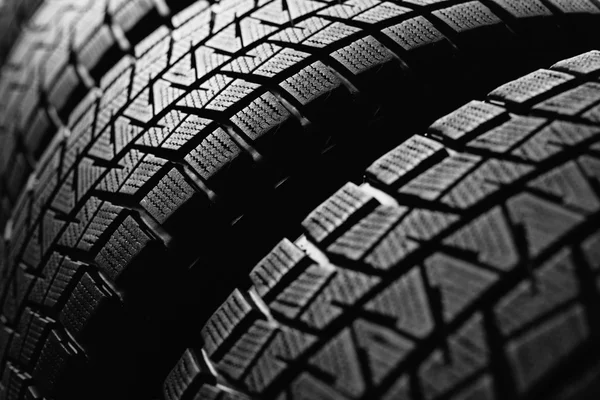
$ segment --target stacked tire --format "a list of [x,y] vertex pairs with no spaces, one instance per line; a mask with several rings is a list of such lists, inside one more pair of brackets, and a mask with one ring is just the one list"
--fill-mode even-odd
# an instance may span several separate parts
[[600,5],[594,0],[377,1],[262,0],[85,2],[47,0],[34,6],[0,73],[0,224],[4,232],[0,247],[0,398],[5,399],[373,399],[441,399],[594,398],[600,363],[599,284],[600,130],[600,54],[597,39]]

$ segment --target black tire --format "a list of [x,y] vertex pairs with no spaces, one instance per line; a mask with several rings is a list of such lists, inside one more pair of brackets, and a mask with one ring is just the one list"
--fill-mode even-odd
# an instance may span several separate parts
[[[160,391],[161,382],[194,335],[194,326],[204,323],[233,290],[247,280],[248,271],[284,236],[293,237],[303,216],[350,178],[358,177],[372,161],[444,113],[510,79],[594,46],[600,10],[593,0],[533,2],[525,8],[519,1],[443,1],[425,5],[357,1],[349,5],[306,0],[266,1],[222,1],[218,14],[207,3],[197,2],[174,17],[132,2],[124,16],[126,42],[118,33],[112,16],[93,28],[92,39],[78,44],[90,51],[65,52],[65,46],[37,48],[28,68],[55,70],[53,79],[34,77],[30,83],[20,68],[4,67],[0,85],[3,102],[0,134],[1,224],[6,224],[1,259],[0,396],[11,400],[41,396],[52,399],[146,398]],[[28,46],[18,43],[12,53],[24,52]]]
[[[38,168],[42,155],[51,140],[57,140],[57,131],[66,132],[98,98],[107,91],[133,58],[137,58],[161,39],[161,32],[190,18],[184,13],[176,14],[183,8],[191,4],[193,0],[71,0],[58,2],[49,0],[7,0],[0,8],[0,146],[0,226],[4,226],[28,176]],[[207,2],[202,8],[210,7]],[[120,68],[114,66],[120,63]]]
[[600,373],[600,85],[600,52],[595,51],[538,71],[496,89],[483,101],[474,101],[432,124],[425,135],[414,135],[367,168],[365,182],[347,183],[303,220],[304,235],[293,242],[285,238],[250,272],[248,282],[239,286],[207,322],[169,376],[164,387],[164,400],[207,399],[500,399],[597,398]]

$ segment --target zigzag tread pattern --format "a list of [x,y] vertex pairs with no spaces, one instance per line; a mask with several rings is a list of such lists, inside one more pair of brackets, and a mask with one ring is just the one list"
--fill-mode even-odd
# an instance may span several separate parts
[[[556,372],[579,365],[579,350],[598,347],[592,338],[599,330],[587,313],[597,308],[598,285],[582,283],[582,274],[598,279],[600,268],[596,260],[598,208],[597,173],[590,173],[597,164],[588,154],[600,139],[598,126],[572,138],[543,161],[532,163],[526,159],[500,167],[506,146],[470,164],[451,180],[455,188],[472,175],[483,174],[497,187],[493,196],[476,196],[466,214],[434,210],[445,198],[431,196],[429,185],[415,187],[412,180],[397,178],[416,167],[420,177],[436,168],[440,150],[449,152],[442,160],[453,160],[457,154],[437,140],[415,136],[370,166],[371,177],[378,186],[347,184],[313,212],[304,222],[305,234],[294,242],[284,239],[251,273],[251,287],[239,286],[235,293],[255,293],[263,300],[248,300],[258,305],[252,317],[229,318],[216,354],[210,346],[209,358],[245,395],[276,397],[283,393],[291,399],[399,398],[437,399],[492,398],[511,392],[515,398],[526,398],[552,384]],[[310,336],[292,357],[271,350],[276,332]],[[468,118],[451,124],[474,141],[508,121],[502,118],[484,127]],[[536,135],[539,120],[524,121],[536,112],[534,105],[509,117],[524,123],[528,133],[510,129],[521,143]],[[394,194],[406,187],[414,188],[414,196],[432,203],[406,204]],[[408,151],[425,151],[427,155],[404,167],[399,160]],[[560,138],[579,126],[577,121],[565,122],[563,131],[555,126],[551,132]],[[373,207],[347,222],[370,195],[377,199]],[[204,394],[202,382],[182,388],[185,395]],[[443,120],[459,121],[466,110],[461,109]],[[205,326],[213,327],[226,319],[214,315]],[[594,294],[587,300],[581,296],[586,284]],[[488,143],[490,149],[497,149],[497,142]],[[539,83],[553,92],[552,84]],[[364,244],[354,257],[354,247]],[[528,89],[537,94],[539,85]],[[308,257],[309,263],[297,262]]]
[[[1,166],[12,166],[11,172],[3,172],[3,187],[8,185],[12,192],[23,186],[29,170],[35,169],[35,177],[58,182],[44,187],[44,199],[34,198],[35,209],[19,220],[13,240],[8,241],[11,267],[2,292],[3,314],[10,320],[19,320],[25,297],[35,298],[44,307],[69,307],[72,312],[93,316],[95,309],[81,309],[67,299],[77,288],[74,276],[83,276],[78,268],[94,269],[106,280],[119,282],[129,266],[164,234],[138,208],[140,204],[153,221],[165,221],[191,197],[192,192],[205,190],[203,185],[230,168],[231,161],[253,150],[220,123],[230,117],[230,108],[252,95],[258,78],[230,78],[234,63],[244,69],[243,74],[281,76],[279,87],[272,89],[295,98],[291,105],[267,95],[274,121],[259,122],[264,132],[291,115],[296,104],[306,104],[327,95],[345,84],[326,62],[317,61],[309,47],[339,50],[338,39],[347,45],[350,38],[372,42],[359,28],[315,16],[336,5],[316,1],[224,2],[209,32],[212,12],[209,6],[173,16],[172,32],[164,25],[138,42],[136,22],[153,12],[155,2],[137,1],[128,5],[118,2],[108,8],[111,18],[99,18],[103,1],[74,6],[67,1],[61,7],[44,7],[37,21],[43,46],[32,46],[32,68],[45,64],[28,75],[12,63],[0,80],[1,88],[10,87],[9,96],[0,100],[1,142],[19,130],[26,132],[28,144],[46,128],[50,135],[59,132],[49,149],[40,159],[10,142]],[[333,273],[326,266],[302,264],[306,270],[285,274],[290,279],[297,274],[312,283],[308,289],[300,286],[278,298],[274,292],[271,304],[277,304],[282,314],[314,327],[329,326],[345,309],[379,284],[380,279],[359,271]],[[394,269],[403,257],[395,257],[394,249],[407,249],[405,256],[411,255],[423,242],[436,241],[438,234],[455,228],[456,214],[445,212],[429,213],[427,209],[411,210],[406,216],[384,213],[364,222],[364,226],[342,239],[346,246],[366,232],[377,232],[382,236],[360,250],[369,254],[347,257],[362,258],[375,275]],[[51,334],[39,352],[38,365],[24,373],[31,374],[42,389],[51,393],[68,361],[65,357],[72,352],[70,340]],[[163,208],[157,207],[151,188],[143,185],[158,174],[169,174],[160,168],[170,160],[186,169],[189,165],[199,177],[167,175],[185,188]],[[336,208],[323,222],[333,233],[324,243],[332,242],[379,204],[372,199],[355,214],[339,204],[354,200],[342,199],[336,206],[342,210],[341,218]],[[357,19],[365,23],[388,24],[386,16],[399,20],[410,8],[382,7],[379,1],[359,1],[358,5],[343,5],[355,9]],[[474,1],[469,7],[472,18],[456,29],[472,28],[498,21],[485,7]],[[26,126],[31,112],[14,113],[14,124],[4,122],[22,105],[41,116],[33,87],[48,93],[47,117],[34,117],[35,126]],[[262,55],[256,46],[252,62],[246,54],[233,61],[225,46],[236,42],[261,41]],[[109,71],[95,70],[95,64],[115,48],[132,46],[130,53]],[[192,74],[203,81],[199,88],[193,89],[193,105],[180,102],[190,94],[189,82],[167,74],[177,64],[178,71],[196,69]],[[70,39],[55,24],[58,14],[75,32],[75,61],[69,61]],[[11,209],[26,209],[27,195],[14,204],[17,194],[1,198],[2,214]],[[593,137],[593,132],[582,125],[575,140],[562,139],[563,144],[576,145]],[[424,29],[419,46],[443,40],[435,28]],[[64,321],[75,333],[86,331],[87,315],[82,321]],[[390,60],[379,44],[368,43],[382,63]],[[249,34],[236,35],[236,19],[245,19]],[[97,308],[101,294],[80,297]],[[425,17],[412,21],[411,29],[430,24]],[[64,262],[49,266],[56,252],[67,257]],[[540,252],[552,247],[555,241],[534,244]],[[81,91],[89,93],[80,104],[71,94]],[[266,381],[251,373],[253,381],[260,388]],[[529,224],[529,215],[508,215]],[[570,84],[566,80],[550,85],[552,90]],[[175,12],[185,2],[167,2]],[[10,376],[26,376],[14,365]],[[388,335],[392,349],[402,342]],[[259,17],[260,10],[283,8]],[[325,306],[314,307],[309,303],[316,299]],[[91,17],[77,18],[85,8]],[[25,393],[19,389],[5,388],[10,393]],[[505,117],[483,122],[485,127]],[[577,61],[562,68],[578,68]],[[208,39],[219,36],[219,42],[208,43]],[[298,24],[287,26],[289,16]],[[262,367],[274,361],[264,358]],[[446,17],[451,19],[454,11],[449,9]],[[84,259],[74,264],[70,257]],[[57,161],[46,154],[58,154]],[[354,288],[346,293],[344,285]]]

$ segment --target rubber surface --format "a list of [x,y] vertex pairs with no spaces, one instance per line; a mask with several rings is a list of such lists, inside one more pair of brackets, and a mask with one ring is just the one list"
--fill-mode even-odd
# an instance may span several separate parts
[[174,1],[160,0],[113,1],[61,0],[13,0],[5,3],[0,11],[0,46],[13,49],[4,63],[4,55],[0,49],[0,95],[0,192],[2,199],[0,226],[4,227],[10,207],[15,201],[27,177],[34,169],[42,153],[58,130],[69,124],[71,113],[85,95],[92,97],[100,95],[112,78],[105,73],[127,54],[135,56],[133,47],[161,25],[172,26],[171,15],[190,4],[191,0]]
[[293,242],[284,238],[250,273],[248,283],[239,286],[209,319],[165,381],[164,400],[201,399],[513,399],[562,398],[579,375],[600,361],[600,253],[600,52],[594,51],[537,71],[492,91],[484,101],[473,101],[434,123],[424,135],[414,135],[367,168],[364,183],[348,183],[306,217],[302,224],[305,234]]
[[0,4],[0,66],[2,66],[12,47],[18,36],[22,32],[22,27],[36,10],[41,0],[3,0]]
[[284,234],[299,231],[296,222],[351,176],[360,175],[372,160],[448,110],[519,73],[592,45],[600,9],[588,1],[538,3],[532,8],[520,8],[517,2],[407,2],[400,5],[380,1],[327,2],[277,1],[222,1],[218,11],[201,1],[164,22],[148,36],[130,34],[131,54],[122,55],[126,47],[113,23],[103,23],[99,30],[110,45],[99,52],[102,67],[85,67],[82,51],[60,70],[52,87],[41,91],[43,101],[24,101],[39,94],[18,74],[21,84],[1,83],[10,86],[9,104],[31,106],[31,118],[2,109],[10,127],[4,137],[2,208],[7,221],[2,247],[1,336],[1,390],[9,400],[41,395],[52,398],[143,398],[159,390],[160,383],[183,349],[191,325],[203,323],[254,265]]

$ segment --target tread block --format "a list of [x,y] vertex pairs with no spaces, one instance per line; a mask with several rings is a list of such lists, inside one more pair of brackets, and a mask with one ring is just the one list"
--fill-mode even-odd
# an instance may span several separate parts
[[160,147],[166,139],[180,124],[186,116],[181,112],[177,110],[170,110],[162,119],[158,121],[157,126],[148,128],[136,141],[135,144],[155,148]]
[[252,306],[247,302],[239,290],[236,289],[228,298],[222,306],[213,314],[208,322],[202,329],[201,334],[207,354],[211,357],[220,349],[223,344],[229,337],[233,336],[233,332],[242,329],[245,322],[249,320],[253,312]]
[[556,7],[560,10],[565,13],[590,13],[595,14],[600,13],[600,9],[591,1],[587,0],[548,0],[550,4],[554,5]]
[[201,368],[195,357],[189,349],[187,349],[167,377],[163,386],[163,393],[166,400],[181,400],[183,397],[186,391],[195,379],[197,377],[202,373]]
[[493,195],[503,187],[514,182],[533,170],[532,166],[525,164],[492,159],[483,163],[479,168],[468,175],[445,195],[442,198],[442,202],[454,207],[465,209],[488,197]]
[[406,207],[396,207],[380,205],[372,212],[362,219],[345,233],[333,242],[327,249],[328,253],[342,256],[348,259],[356,261],[362,258],[373,245],[380,240],[391,227],[398,222],[407,211]]
[[301,70],[289,78],[280,83],[280,86],[290,94],[303,105],[310,103],[332,91],[342,85],[340,80],[322,62],[318,61]]
[[514,103],[522,105],[526,103],[534,102],[540,97],[546,95],[554,89],[574,79],[574,76],[562,72],[549,70],[538,70],[523,77],[499,87],[487,95],[491,98],[508,103]]
[[374,6],[378,4],[378,0],[352,0],[344,3],[334,4],[319,11],[318,15],[323,15],[336,17],[340,18],[349,19]]
[[137,150],[134,149],[127,152],[121,160],[120,163],[124,168],[110,169],[107,175],[102,179],[97,187],[100,190],[113,193],[116,193],[132,171],[138,164],[143,157],[145,155]]
[[146,16],[154,5],[151,1],[145,0],[136,0],[138,1],[124,2],[123,5],[117,10],[112,10],[114,13],[115,23],[119,25],[127,34],[144,16]]
[[[330,21],[314,16],[283,30],[270,37],[271,40],[278,40],[283,42],[299,44],[300,43],[310,36],[332,23]],[[283,23],[288,23],[289,21],[285,12],[280,11],[279,14],[280,14],[279,18],[285,20]]]
[[581,115],[582,118],[596,124],[600,123],[600,105],[595,105]]
[[479,132],[494,124],[498,123],[501,118],[505,117],[506,110],[499,106],[474,100],[448,115],[439,119],[430,126],[429,133],[442,136],[454,140],[459,140],[474,136]]
[[600,233],[595,233],[583,241],[581,245],[581,249],[588,264],[592,269],[596,270],[600,270]]
[[74,208],[76,199],[75,200],[74,181],[73,183],[74,175],[72,171],[67,177],[58,191],[54,197],[51,206],[54,210],[58,211],[64,215],[69,215],[73,208]]
[[588,82],[575,88],[562,93],[540,103],[535,106],[533,110],[539,110],[564,115],[574,116],[596,103],[600,101],[600,83],[592,82]]
[[442,313],[446,321],[451,321],[461,312],[467,308],[498,280],[498,275],[460,259],[440,253],[436,253],[425,261],[426,270],[432,287],[439,289],[441,296]]
[[359,398],[364,392],[366,388],[365,379],[362,374],[358,356],[350,329],[347,328],[331,340],[311,359],[310,363],[317,368],[324,372],[333,379],[335,389],[345,394],[351,398]]
[[43,267],[42,272],[43,276],[36,279],[28,298],[33,304],[42,305],[52,308],[60,298],[65,289],[79,266],[79,265],[68,260],[56,253],[52,253],[49,259]]
[[[65,224],[65,222],[57,219],[55,214],[48,210],[43,217],[40,228],[39,241],[39,245],[41,250],[41,254],[44,255],[48,252],[54,241],[58,236],[59,231],[62,229]],[[36,264],[36,268],[40,264]]]
[[343,306],[351,306],[362,297],[374,286],[381,280],[379,278],[357,272],[347,270],[339,269],[333,278],[319,295],[314,300],[303,314],[301,320],[314,327],[321,329],[328,325],[333,319],[342,314]]
[[348,183],[313,211],[302,223],[303,228],[308,235],[318,243],[332,240],[341,226],[347,223],[353,218],[374,208],[377,202],[372,196],[363,191],[353,183]]
[[92,69],[97,65],[104,54],[107,54],[110,48],[115,45],[115,41],[110,31],[109,27],[105,25],[100,27],[100,28],[92,37],[78,52],[78,59],[88,70]]
[[153,105],[151,101],[150,88],[148,88],[140,93],[127,107],[127,108],[124,112],[125,116],[141,122],[145,124],[149,124],[150,120],[154,117]]
[[493,383],[493,379],[490,374],[485,374],[484,376],[463,390],[458,394],[451,399],[456,400],[469,400],[473,399],[484,400],[493,400],[496,398],[495,391]]
[[103,292],[88,274],[84,273],[75,286],[62,310],[60,311],[59,318],[63,325],[74,337],[79,338],[87,325],[102,303],[108,298],[107,294]]
[[48,330],[50,321],[33,312],[30,308],[26,308],[21,316],[18,328],[19,334],[15,334],[11,343],[10,352],[13,359],[18,361],[20,365],[30,368],[33,361],[32,357],[41,344],[41,338],[44,337]]
[[358,15],[352,18],[353,20],[372,24],[378,23],[387,20],[407,13],[411,11],[411,9],[397,5],[393,3],[381,3],[367,10],[362,12]]
[[562,251],[536,270],[531,280],[520,283],[502,299],[498,303],[495,308],[496,315],[499,327],[504,335],[510,335],[518,329],[560,306],[576,297],[579,291],[578,280],[575,274],[575,268],[569,250]]
[[174,130],[170,132],[165,140],[160,146],[167,149],[177,150],[196,136],[204,136],[203,130],[209,125],[211,121],[192,115],[188,115],[182,123]]
[[127,216],[94,259],[111,280],[116,281],[124,270],[132,261],[135,257],[141,253],[151,239],[142,230],[131,216]]
[[468,225],[444,240],[444,244],[452,246],[465,251],[475,253],[480,262],[496,267],[502,270],[508,270],[515,266],[519,259],[519,255],[508,224],[499,207],[496,207],[489,212],[479,217]]
[[418,249],[419,245],[416,241],[411,240],[404,235],[397,229],[393,229],[371,252],[366,258],[366,262],[375,268],[386,270],[391,268],[409,254]]
[[0,389],[4,389],[5,396],[2,397],[7,400],[20,400],[22,397],[31,378],[28,374],[21,372],[16,366],[9,362],[5,367],[0,384]]
[[371,36],[359,39],[351,44],[336,51],[330,55],[339,62],[351,72],[356,75],[358,75],[366,71],[386,63],[393,58],[392,54],[379,42]]
[[434,321],[424,283],[422,277],[418,268],[414,268],[393,283],[365,306],[366,310],[394,319],[396,328],[402,331],[420,338],[427,336],[434,329]]
[[406,141],[374,162],[367,170],[367,176],[374,180],[382,183],[388,186],[396,187],[409,176],[414,175],[414,171],[423,163],[432,159],[436,159],[446,155],[443,145],[431,139],[420,136],[413,136]]
[[162,77],[168,82],[183,86],[191,86],[197,79],[196,75],[196,71],[192,63],[192,55],[191,53],[184,56],[165,72]]
[[[86,213],[86,219],[91,219],[91,220],[85,229],[76,247],[82,250],[89,251],[97,244],[99,238],[106,232],[108,227],[116,220],[123,211],[122,208],[107,202],[94,201],[94,207],[90,207]],[[88,205],[92,202],[88,201]]]
[[[310,54],[294,49],[284,48],[268,59],[254,70],[253,74],[269,77],[273,77],[291,67],[300,63],[311,55]],[[259,56],[265,57],[265,56],[259,53]]]
[[194,195],[195,191],[185,180],[183,176],[175,169],[171,169],[150,191],[141,201],[140,205],[147,211],[161,224],[168,220],[170,216]]
[[530,255],[535,257],[578,224],[584,220],[582,215],[568,210],[530,194],[524,193],[516,196],[508,200],[507,205],[512,222],[523,227],[528,250]]
[[447,157],[398,189],[399,194],[406,194],[413,195],[428,200],[434,200],[463,177],[481,161],[481,157],[465,153],[463,154],[457,154]]
[[438,5],[445,6],[449,5],[453,1],[451,0],[405,0],[406,3],[412,4],[420,6],[433,6]]
[[547,121],[546,119],[537,117],[526,117],[515,115],[511,115],[509,120],[501,125],[482,134],[467,144],[472,147],[482,148],[501,153],[505,153],[520,142],[541,128]]
[[156,175],[159,170],[168,162],[164,159],[156,157],[148,153],[134,169],[132,173],[127,178],[123,183],[119,191],[124,194],[135,195],[144,185],[149,179]]
[[304,264],[308,262],[308,259],[303,251],[297,247],[287,239],[283,239],[273,250],[254,267],[250,274],[250,278],[257,293],[262,298],[267,298],[275,286],[286,276],[292,272],[298,270]]
[[[9,347],[13,338],[14,334],[14,330],[8,328],[3,325],[0,329],[0,362],[5,363],[5,358],[9,351]],[[0,387],[1,390],[1,384]]]
[[545,322],[536,328],[509,343],[507,347],[508,358],[511,365],[516,374],[517,385],[520,392],[524,392],[537,382],[540,377],[551,368],[557,365],[582,342],[589,336],[589,330],[584,313],[580,306],[574,306],[567,311]]
[[269,322],[261,320],[257,320],[246,330],[230,349],[217,364],[217,369],[234,380],[239,380],[247,370],[250,365],[260,354],[267,343],[275,334],[275,328]]
[[218,33],[208,40],[206,45],[213,48],[230,53],[234,53],[240,50],[243,50],[243,46],[257,41],[273,32],[277,28],[272,26],[264,24],[257,20],[252,18],[244,18],[238,20],[238,24],[231,24],[222,31]]
[[260,86],[257,84],[239,79],[232,82],[222,91],[218,94],[206,104],[205,108],[218,111],[225,111],[238,102],[259,88]]
[[185,158],[201,177],[207,181],[228,164],[242,152],[240,148],[221,127],[210,134],[191,152]]
[[267,92],[256,99],[238,113],[231,117],[231,121],[239,127],[245,134],[249,138],[254,141],[259,139],[266,134],[291,117],[290,113],[277,99],[273,94]]
[[77,201],[79,202],[89,191],[89,190],[93,188],[100,178],[100,176],[104,173],[105,169],[101,167],[94,165],[93,161],[87,158],[83,158],[80,162],[78,166],[77,179]]
[[568,59],[559,62],[551,67],[554,69],[570,73],[582,74],[586,75],[600,72],[600,51],[596,50],[591,51]]
[[198,391],[198,393],[194,400],[199,400],[197,399],[206,400],[251,400],[251,398],[239,392],[232,391],[228,388],[226,390],[221,387],[203,384]]
[[577,161],[583,172],[590,180],[596,183],[600,183],[600,159],[589,156],[581,156]]
[[344,399],[347,397],[342,397],[340,393],[336,391],[326,383],[315,377],[306,373],[302,373],[295,381],[291,383],[290,388],[291,398],[295,400],[303,400],[316,399],[331,400]]
[[409,254],[419,248],[419,242],[425,242],[434,238],[457,219],[456,215],[437,212],[419,209],[414,209],[395,227],[386,236],[371,252],[366,258],[366,262],[375,268],[379,269],[388,270],[397,264]]
[[513,17],[520,18],[543,17],[552,16],[552,12],[546,7],[543,4],[540,0],[529,0],[525,2],[518,0],[491,0],[510,13]]
[[30,231],[25,239],[26,240],[24,249],[21,261],[30,267],[36,267],[39,263],[42,257],[41,238],[40,231],[42,227],[39,223],[32,227],[32,231]]
[[202,84],[200,90],[193,90],[177,103],[178,106],[187,107],[197,109],[203,109],[209,101],[215,97],[220,92],[227,87],[228,84],[234,80],[222,74],[218,74],[210,78]]
[[443,350],[437,349],[421,366],[418,373],[422,384],[424,398],[428,400],[443,394],[467,378],[483,370],[488,365],[488,350],[481,316],[476,314],[455,334],[448,339],[449,355],[449,362],[445,359]]
[[361,32],[360,28],[355,27],[338,22],[335,22],[320,30],[313,35],[302,41],[302,44],[313,47],[323,48],[349,36]]
[[161,79],[153,83],[152,88],[153,94],[152,98],[153,114],[158,115],[177,100],[184,92],[183,90],[176,88],[171,86],[171,83]]
[[402,337],[393,331],[386,328],[364,320],[357,320],[353,326],[353,330],[356,336],[356,346],[361,349],[363,354],[366,354],[366,358],[372,380],[375,384],[379,385],[389,372],[413,350],[414,344],[409,340]]
[[270,43],[261,43],[256,47],[235,58],[229,63],[221,67],[221,71],[230,71],[242,74],[250,74],[260,65],[270,58],[282,48],[278,46]]
[[0,292],[0,296],[4,295],[4,302],[2,305],[2,313],[11,323],[16,323],[16,319],[20,309],[23,307],[25,298],[29,294],[30,290],[33,286],[34,281],[34,277],[28,273],[26,273],[22,267],[17,267],[15,270],[14,275],[8,283],[2,281],[2,285],[4,288],[4,293]]
[[55,106],[58,111],[63,111],[68,101],[72,96],[78,85],[81,84],[74,67],[69,66],[60,72],[62,72],[53,86],[48,96],[49,103]]
[[57,239],[58,235],[60,231],[64,226],[65,222],[56,219],[56,214],[49,211],[44,215],[41,225],[40,244],[42,255],[46,255],[49,251],[55,239]]
[[410,393],[411,393],[410,384],[409,378],[405,375],[404,376],[397,378],[395,382],[391,388],[382,396],[382,400],[388,400],[409,399],[412,397]]
[[272,310],[290,319],[294,319],[326,284],[335,271],[324,268],[314,264],[307,268],[278,295],[269,305]]
[[52,274],[53,278],[50,284],[44,300],[44,305],[52,307],[61,300],[63,294],[70,283],[72,278],[80,267],[82,265],[66,259],[63,259],[55,273]]
[[53,329],[49,335],[43,346],[37,363],[32,373],[34,379],[37,387],[41,389],[45,393],[52,393],[55,387],[59,385],[59,381],[65,374],[65,370],[69,368],[72,360],[73,354],[61,341],[57,333]]
[[383,29],[382,32],[393,40],[404,49],[408,51],[414,50],[445,40],[444,35],[435,28],[434,25],[425,18],[421,16],[418,16],[402,22],[396,25]]
[[530,183],[529,186],[555,196],[560,199],[564,205],[572,206],[586,214],[595,212],[600,206],[600,204],[586,178],[578,168],[576,164],[571,161],[549,172]]
[[453,6],[432,12],[433,14],[439,18],[457,32],[463,32],[485,26],[501,24],[502,22],[491,10],[478,1],[470,2]]
[[289,328],[281,327],[248,372],[244,382],[250,390],[257,393],[261,392],[273,382],[285,368],[288,362],[292,362],[303,354],[309,346],[316,342],[317,338],[315,336]]

